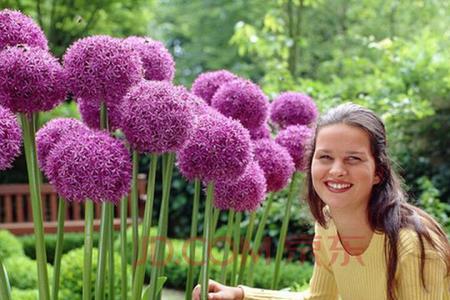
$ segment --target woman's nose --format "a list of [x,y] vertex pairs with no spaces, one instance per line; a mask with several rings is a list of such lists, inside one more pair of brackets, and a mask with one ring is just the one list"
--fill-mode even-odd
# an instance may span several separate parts
[[343,176],[347,174],[347,172],[344,165],[340,162],[336,160],[333,164],[329,172],[330,174],[331,175],[335,177],[339,177]]

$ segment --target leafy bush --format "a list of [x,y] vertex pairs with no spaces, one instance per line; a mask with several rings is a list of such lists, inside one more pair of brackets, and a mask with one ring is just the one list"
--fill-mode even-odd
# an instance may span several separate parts
[[[11,286],[16,288],[25,290],[28,289],[34,289],[38,287],[37,262],[33,260],[26,256],[13,256],[5,260],[4,264],[7,271]],[[47,265],[47,269],[50,280],[51,280],[53,272],[51,265]]]
[[[126,238],[127,260],[130,265],[132,261],[133,242],[132,237],[132,228],[131,226],[127,229],[126,234]],[[114,243],[114,250],[118,253],[120,253],[121,245],[120,236],[117,236],[117,237]],[[154,227],[150,229],[150,236],[156,236],[157,229],[158,228]],[[142,227],[140,224],[138,229],[140,236],[142,232]],[[150,248],[153,244],[154,247],[154,242],[150,245]]]
[[[63,255],[64,254],[74,249],[82,247],[84,244],[84,233],[64,233],[63,251]],[[44,237],[47,256],[47,262],[53,264],[56,247],[57,236],[54,234],[46,234]],[[34,259],[36,258],[35,249],[36,239],[34,235],[29,235],[25,236],[19,237],[19,240],[22,244],[26,255]],[[94,241],[94,245],[98,244],[98,233],[94,233],[93,237]]]
[[0,230],[0,260],[5,260],[10,257],[13,256],[20,256],[24,254],[24,251],[22,245],[18,239],[11,233],[7,230]]
[[[70,251],[62,257],[61,267],[60,290],[60,298],[67,300],[77,300],[82,298],[83,278],[84,248],[79,248]],[[115,253],[114,258],[114,290],[115,296],[118,300],[120,297],[121,284],[120,269],[121,263],[119,254]],[[92,258],[91,279],[92,295],[94,295],[95,285],[97,274],[98,251],[94,247]],[[106,279],[105,286],[106,295],[109,293],[109,281]],[[131,276],[128,276],[128,286],[131,287]],[[131,275],[130,268],[127,273]]]
[[38,300],[38,291],[37,289],[31,290],[24,290],[13,288],[11,292],[11,295],[12,299],[17,300]]

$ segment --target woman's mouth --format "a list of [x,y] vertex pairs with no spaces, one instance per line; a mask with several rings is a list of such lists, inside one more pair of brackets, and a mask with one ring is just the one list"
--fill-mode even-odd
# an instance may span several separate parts
[[334,193],[340,193],[348,191],[352,186],[352,184],[348,183],[340,183],[328,181],[326,181],[325,184],[328,189],[329,190]]

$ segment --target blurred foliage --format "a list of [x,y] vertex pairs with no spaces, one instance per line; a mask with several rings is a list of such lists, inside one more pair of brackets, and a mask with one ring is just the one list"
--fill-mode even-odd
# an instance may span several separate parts
[[24,250],[22,245],[19,239],[12,234],[7,230],[2,229],[1,231],[0,229],[0,260],[3,261],[9,258],[9,257],[18,256],[23,256],[24,254]]
[[17,300],[38,300],[39,298],[39,293],[37,289],[29,290],[23,290],[15,288],[12,288],[11,293],[11,295],[12,299]]
[[[11,286],[20,289],[25,290],[30,289],[34,289],[38,288],[38,271],[36,267],[37,263],[35,260],[33,260],[27,256],[23,255],[24,256],[13,256],[9,258],[4,262],[8,275]],[[53,267],[49,264],[47,264],[47,270],[50,282],[52,281],[53,271]]]

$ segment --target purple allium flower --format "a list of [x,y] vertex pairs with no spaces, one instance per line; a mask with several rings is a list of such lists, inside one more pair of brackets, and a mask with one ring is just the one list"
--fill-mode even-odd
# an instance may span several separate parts
[[286,92],[281,94],[272,102],[271,109],[271,117],[272,121],[278,124],[282,129],[290,125],[308,125],[312,123],[317,119],[318,113],[317,108],[312,98],[305,94],[294,92]]
[[248,132],[238,121],[232,120],[218,113],[212,113],[203,115],[198,118],[189,138],[178,153],[177,160],[179,169],[183,176],[190,180],[199,179],[205,182],[221,180],[225,181],[235,179],[241,175],[244,171],[251,158],[250,136]]
[[253,142],[253,148],[255,160],[256,160],[264,172],[267,183],[267,190],[270,192],[277,192],[285,187],[295,170],[295,166],[292,158],[286,148],[283,147],[271,139],[260,139]]
[[64,198],[69,201],[75,201],[79,202],[88,199],[98,202],[108,201],[116,203],[124,196],[128,193],[131,182],[131,174],[132,166],[130,158],[130,153],[122,142],[113,138],[106,133],[99,131],[91,131],[87,132],[72,132],[72,137],[66,138],[55,145],[48,156],[47,162],[48,176],[50,183],[53,184],[57,192]]
[[284,129],[279,132],[275,140],[279,144],[287,149],[293,160],[294,161],[296,170],[301,171],[305,170],[305,164],[304,159],[305,149],[311,140],[314,134],[312,129],[306,126],[302,125],[292,125]]
[[22,137],[22,131],[20,126],[15,115],[8,109],[0,106],[0,170],[4,170],[11,167],[14,159],[19,156],[21,151]]
[[[100,113],[101,103],[95,101],[87,100],[79,98],[77,102],[79,111],[82,119],[84,123],[88,126],[93,129],[100,129]],[[107,109],[108,121],[109,126],[113,131],[120,128],[122,123],[122,114],[120,105],[111,101],[106,104]]]
[[127,139],[133,148],[141,152],[160,153],[177,151],[187,139],[192,126],[193,116],[190,105],[187,101],[183,100],[181,89],[166,81],[149,81],[143,80],[138,84],[131,88],[125,97],[122,104],[123,120],[122,129]]
[[150,80],[161,81],[163,80],[172,81],[175,74],[175,63],[173,57],[166,48],[163,43],[154,40],[148,37],[140,37],[132,36],[125,39],[124,42],[137,51],[142,61],[145,72],[145,79]]
[[100,102],[105,101],[120,101],[127,92],[130,87],[140,81],[143,77],[144,73],[140,56],[121,40],[107,36],[93,36],[81,39],[72,44],[64,56],[64,66],[68,79],[69,90],[74,94],[76,98],[88,99]]
[[31,48],[27,46],[16,46],[14,47],[9,47],[0,52],[0,104],[5,106],[15,113],[27,113],[50,110],[66,98],[66,90],[65,77],[62,67],[56,59],[46,51],[39,48]]
[[214,195],[214,206],[222,210],[232,209],[236,211],[253,211],[257,209],[265,198],[266,188],[266,181],[263,170],[261,168],[255,161],[251,161],[242,175],[238,178],[232,181],[220,181],[215,184]]
[[221,86],[214,95],[211,102],[211,105],[226,116],[240,121],[245,128],[250,129],[255,129],[263,125],[263,123],[267,120],[269,105],[268,99],[257,85],[248,80],[238,79],[226,83]]
[[6,9],[0,11],[0,51],[8,46],[15,46],[21,44],[25,44],[31,47],[37,47],[47,51],[48,49],[48,42],[42,29],[29,17],[18,11]]
[[249,130],[252,140],[255,140],[269,138],[271,137],[271,130],[268,124],[266,123],[263,124],[263,125],[255,129],[253,129]]
[[42,169],[46,175],[48,174],[47,165],[47,159],[50,152],[58,142],[64,139],[67,134],[72,134],[72,132],[86,132],[89,130],[83,123],[78,120],[70,118],[57,118],[51,120],[45,124],[42,128],[37,131],[36,136],[37,156],[39,164]]
[[220,86],[229,81],[237,79],[238,77],[232,73],[226,70],[219,70],[217,71],[206,72],[199,75],[195,80],[192,86],[191,90],[193,94],[200,97],[205,100],[209,104],[211,104],[211,100],[216,92]]

